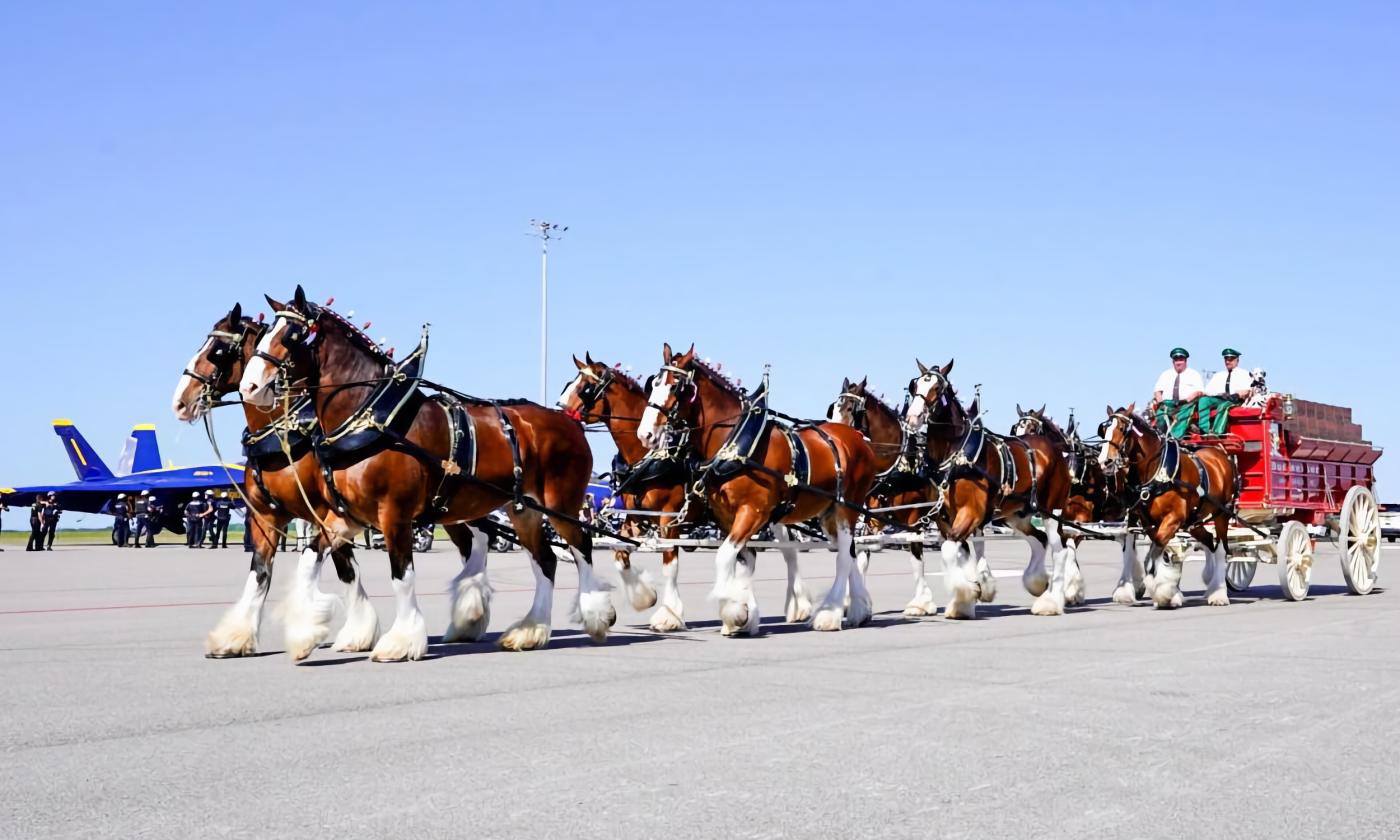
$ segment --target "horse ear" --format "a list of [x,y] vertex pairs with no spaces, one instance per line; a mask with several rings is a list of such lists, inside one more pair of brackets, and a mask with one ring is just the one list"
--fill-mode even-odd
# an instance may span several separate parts
[[592,360],[590,351],[586,351],[585,358],[586,363],[590,366],[594,364],[594,360]]
[[950,359],[948,363],[939,370],[945,378],[949,375],[954,365],[954,359]]
[[1135,414],[1135,409],[1136,403],[1130,403],[1125,412],[1129,415]]
[[663,344],[663,364],[670,364],[673,357],[672,349],[668,342]]
[[575,355],[571,355],[572,359],[575,364],[577,369],[582,370],[585,368],[585,364],[579,360]]
[[1110,416],[1115,413],[1113,407],[1109,403],[1106,407],[1106,414]]
[[242,316],[241,302],[235,304],[229,313],[227,323],[230,329],[236,329],[241,322]]
[[273,299],[268,295],[264,294],[265,299],[274,313],[278,312],[286,308],[284,304]]
[[1019,403],[1016,404],[1016,409],[1018,416],[1023,416],[1025,413]]
[[925,365],[916,357],[916,364],[918,367],[921,376],[928,374],[929,368]]
[[1044,416],[1047,405],[1046,403],[1043,403],[1041,407],[1036,414],[1042,418]]
[[862,390],[866,389],[868,378],[868,376],[864,376],[859,384]]
[[305,293],[301,285],[299,283],[295,291],[293,300],[295,307],[301,310],[305,310],[307,301]]
[[843,383],[841,389],[843,392],[851,390],[851,383],[849,379],[843,376]]

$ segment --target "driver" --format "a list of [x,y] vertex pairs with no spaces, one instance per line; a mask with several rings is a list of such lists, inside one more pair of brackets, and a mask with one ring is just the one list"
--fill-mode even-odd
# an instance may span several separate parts
[[1247,371],[1238,369],[1240,352],[1228,347],[1222,350],[1224,369],[1212,375],[1199,404],[1198,413],[1203,431],[1220,436],[1226,432],[1229,408],[1242,404],[1251,392],[1253,379]]
[[1178,438],[1185,436],[1196,413],[1196,401],[1205,391],[1204,383],[1199,373],[1188,365],[1189,352],[1180,346],[1170,350],[1171,367],[1158,376],[1151,406],[1158,428],[1173,437]]

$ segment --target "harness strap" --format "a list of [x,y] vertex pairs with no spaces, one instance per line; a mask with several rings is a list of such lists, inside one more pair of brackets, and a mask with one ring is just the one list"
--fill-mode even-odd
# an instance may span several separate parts
[[510,446],[513,464],[513,479],[511,491],[514,509],[518,512],[525,510],[523,487],[523,469],[520,449],[516,431],[505,412],[499,404],[493,403],[500,423],[506,435]]

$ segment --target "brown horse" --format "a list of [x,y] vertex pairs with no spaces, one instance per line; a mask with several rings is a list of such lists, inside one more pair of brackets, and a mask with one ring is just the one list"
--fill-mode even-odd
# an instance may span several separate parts
[[[503,403],[421,395],[413,380],[399,381],[394,363],[368,337],[330,309],[309,303],[299,286],[291,305],[268,299],[276,315],[241,380],[243,399],[263,406],[273,402],[278,373],[290,362],[306,374],[326,443],[317,450],[318,459],[332,468],[334,492],[344,517],[327,523],[338,543],[350,542],[362,528],[375,524],[384,534],[397,606],[395,623],[374,648],[372,659],[385,661],[422,658],[428,639],[417,600],[412,553],[412,531],[415,520],[457,524],[476,520],[503,506],[534,566],[537,590],[529,614],[502,634],[500,646],[514,651],[544,647],[549,641],[556,560],[543,528],[546,515],[577,563],[580,581],[577,612],[590,639],[602,643],[615,616],[605,587],[593,576],[590,535],[571,517],[582,507],[593,459],[581,427],[561,413],[522,400]],[[449,638],[457,635],[464,609],[486,598],[484,578],[459,575],[453,586]],[[362,432],[372,441],[361,451],[335,452],[335,440],[363,441]]]
[[1238,472],[1232,457],[1219,447],[1207,446],[1192,450],[1158,433],[1153,424],[1135,413],[1135,403],[1121,409],[1107,408],[1108,417],[1099,430],[1104,441],[1098,461],[1107,475],[1114,476],[1131,469],[1135,477],[1128,484],[1139,496],[1134,513],[1151,541],[1146,566],[1152,576],[1151,597],[1156,608],[1173,609],[1185,603],[1179,584],[1184,569],[1165,549],[1181,529],[1187,530],[1207,551],[1202,577],[1207,589],[1207,604],[1221,607],[1229,604],[1226,579],[1230,509],[1237,495]]
[[[649,453],[636,434],[649,397],[640,384],[621,370],[593,361],[588,353],[584,362],[573,359],[579,372],[566,388],[557,403],[562,410],[584,423],[603,423],[616,444],[623,469],[630,474],[621,496],[627,509],[673,514],[658,518],[658,537],[671,540],[680,535],[680,527],[700,521],[704,506],[704,499],[693,498],[689,507],[685,506],[688,475],[685,452],[678,446],[665,446]],[[650,628],[661,633],[686,629],[683,605],[678,588],[678,554],[675,548],[664,548],[661,603],[651,618]],[[796,550],[782,549],[788,568],[788,585],[784,616],[790,622],[807,621],[812,606],[798,571]],[[656,603],[656,594],[630,566],[630,550],[616,551],[618,568],[634,607],[640,611]],[[778,539],[792,538],[783,528],[773,529]],[[686,510],[684,522],[673,515]],[[614,472],[618,473],[619,463],[614,461]]]
[[[874,454],[858,431],[833,422],[798,427],[789,434],[775,425],[765,409],[758,408],[731,383],[697,359],[693,349],[674,355],[668,343],[663,349],[663,366],[652,379],[648,403],[637,436],[649,449],[660,445],[666,430],[688,435],[690,447],[706,462],[704,484],[710,511],[727,536],[716,554],[716,578],[712,596],[719,601],[723,635],[757,634],[761,619],[752,586],[756,555],[747,545],[769,523],[799,523],[816,517],[837,549],[837,568],[834,583],[810,622],[818,630],[841,630],[843,615],[852,627],[869,622],[872,612],[869,593],[856,570],[852,532],[860,511],[844,500],[865,500],[874,477]],[[803,460],[807,463],[806,475],[796,474]],[[843,606],[850,588],[849,613]]]
[[[1056,521],[1044,530],[1034,527],[1032,515],[1059,515],[1069,494],[1068,468],[1051,441],[1040,434],[1002,439],[983,430],[980,420],[965,412],[947,378],[954,364],[931,368],[915,360],[921,374],[909,384],[910,401],[905,420],[911,430],[926,429],[926,450],[939,484],[941,503],[934,518],[944,538],[942,548],[946,585],[952,595],[944,616],[951,618],[974,618],[981,587],[972,551],[967,542],[977,529],[997,519],[1024,535],[1031,548],[1031,558],[1022,576],[1023,586],[1036,598],[1031,611],[1037,615],[1058,615],[1064,613],[1064,551],[1060,524]],[[1052,575],[1046,575],[1045,561],[1048,549],[1052,563]]]
[[[243,494],[250,508],[246,522],[253,548],[251,568],[240,600],[228,610],[206,639],[207,655],[213,659],[255,655],[261,615],[270,588],[272,568],[279,535],[285,532],[292,518],[310,521],[335,517],[315,459],[305,445],[289,461],[282,451],[250,455],[244,471]],[[312,546],[300,556],[293,585],[285,601],[284,620],[287,652],[294,661],[306,658],[326,637],[339,600],[319,591],[320,568],[326,551],[330,551],[339,577],[347,587],[346,620],[332,647],[338,651],[370,650],[379,636],[378,617],[359,582],[351,545],[331,547],[326,535],[318,533]],[[236,392],[244,369],[267,325],[242,316],[241,306],[236,304],[228,315],[216,322],[180,377],[171,406],[180,421],[191,422],[203,416],[214,400]],[[284,418],[281,403],[266,410],[243,404],[249,439],[266,438]]]
[[[927,511],[928,507],[914,507],[932,503],[936,496],[935,487],[922,472],[923,456],[918,449],[915,437],[907,433],[899,413],[868,389],[866,377],[857,383],[844,378],[841,392],[828,409],[828,419],[855,427],[865,435],[874,454],[877,474],[866,507],[873,509],[903,507],[867,521],[867,528],[872,533],[880,533],[887,522],[912,530]],[[908,543],[914,580],[914,595],[903,611],[905,615],[914,617],[936,615],[937,606],[932,589],[925,576],[924,543],[915,541]],[[858,551],[857,564],[862,576],[867,572],[870,555],[869,551]]]

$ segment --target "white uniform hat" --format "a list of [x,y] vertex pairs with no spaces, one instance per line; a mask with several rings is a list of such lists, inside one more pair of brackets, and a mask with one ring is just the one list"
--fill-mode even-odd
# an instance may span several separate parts
[[119,493],[117,497],[118,501],[126,498],[125,494],[123,493]]
[[141,491],[141,496],[146,496],[150,494],[150,491],[147,489]]

